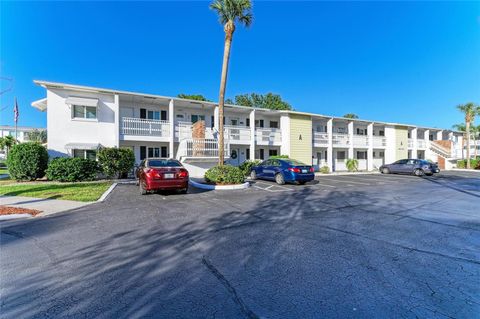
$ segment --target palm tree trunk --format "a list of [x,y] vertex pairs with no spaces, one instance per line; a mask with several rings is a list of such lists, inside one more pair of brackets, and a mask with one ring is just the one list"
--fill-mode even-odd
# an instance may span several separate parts
[[219,97],[219,139],[218,143],[219,153],[219,160],[218,165],[222,166],[224,162],[224,105],[226,85],[227,79],[229,58],[230,54],[231,45],[234,29],[233,22],[229,22],[226,23],[224,28],[225,32],[225,36],[224,53],[222,69],[221,78]]
[[466,126],[467,144],[466,154],[467,160],[467,166],[466,164],[467,169],[468,169],[472,168],[470,166],[470,121],[467,120],[466,122]]

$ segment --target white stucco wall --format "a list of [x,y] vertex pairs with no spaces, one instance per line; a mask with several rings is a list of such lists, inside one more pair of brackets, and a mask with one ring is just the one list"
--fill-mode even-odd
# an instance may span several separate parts
[[[95,94],[82,92],[57,89],[49,89],[47,92],[48,105],[47,118],[48,142],[48,147],[50,156],[55,157],[71,155],[69,151],[64,146],[69,143],[98,143],[103,146],[110,147],[118,146],[117,127],[115,120],[115,114],[118,110],[115,101],[114,95],[102,94]],[[72,114],[71,107],[65,103],[66,99],[70,96],[89,98],[97,98],[99,101],[97,111],[97,121],[76,119],[72,119]]]

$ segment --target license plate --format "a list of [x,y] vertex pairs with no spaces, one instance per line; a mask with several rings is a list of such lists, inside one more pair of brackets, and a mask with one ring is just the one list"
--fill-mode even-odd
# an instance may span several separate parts
[[167,179],[173,179],[174,178],[174,174],[164,174],[164,178]]
[[307,170],[306,169],[302,169],[302,173],[307,173]]

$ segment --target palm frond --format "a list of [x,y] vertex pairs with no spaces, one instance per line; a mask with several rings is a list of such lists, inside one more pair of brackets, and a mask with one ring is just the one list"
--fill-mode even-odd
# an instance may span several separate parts
[[225,24],[230,21],[234,23],[238,21],[240,23],[247,27],[250,26],[253,20],[253,15],[251,11],[252,7],[252,4],[250,0],[214,0],[210,5],[210,9],[216,11],[219,17],[220,24]]

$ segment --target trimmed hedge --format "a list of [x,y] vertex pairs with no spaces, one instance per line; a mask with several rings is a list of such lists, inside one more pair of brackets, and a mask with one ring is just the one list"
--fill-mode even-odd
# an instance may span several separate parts
[[319,170],[322,174],[326,174],[330,173],[330,170],[328,166],[322,166]]
[[110,178],[114,177],[123,178],[127,177],[129,172],[133,169],[135,162],[135,156],[133,150],[129,148],[117,148],[105,148],[101,149],[98,153],[98,161],[101,168],[104,174]]
[[95,180],[99,171],[99,167],[97,162],[93,160],[86,159],[80,158],[54,158],[48,165],[46,172],[47,179],[55,181],[68,182],[86,181],[90,181]]
[[221,166],[215,166],[207,170],[204,177],[207,182],[215,184],[239,184],[244,183],[245,176],[242,170],[238,167],[233,166],[229,165],[223,165]]
[[[470,162],[471,168],[478,169],[480,169],[480,158],[476,158],[478,159],[470,159]],[[467,160],[465,159],[463,160],[458,160],[457,163],[457,168],[466,168],[467,164]]]
[[22,180],[26,180],[30,181],[44,177],[48,162],[48,153],[45,147],[38,143],[34,142],[15,144],[10,150],[7,159],[7,164],[11,178],[19,181]]
[[243,172],[244,176],[248,176],[250,173],[253,166],[259,165],[262,161],[260,160],[256,160],[250,161],[252,160],[247,160],[240,165],[239,168]]

